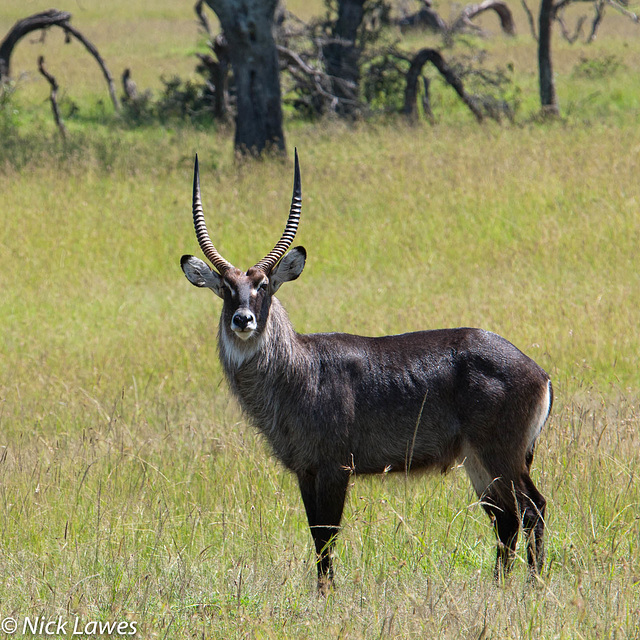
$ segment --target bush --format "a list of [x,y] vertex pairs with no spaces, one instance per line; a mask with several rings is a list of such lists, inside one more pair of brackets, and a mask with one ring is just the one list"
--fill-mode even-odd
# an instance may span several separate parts
[[17,130],[18,120],[18,111],[14,104],[13,96],[16,90],[16,86],[15,82],[5,82],[0,84],[0,135],[4,138]]
[[605,56],[589,59],[582,55],[580,60],[575,66],[572,72],[573,77],[583,78],[591,80],[598,80],[612,76],[618,71],[624,68],[624,65],[615,54],[603,55]]

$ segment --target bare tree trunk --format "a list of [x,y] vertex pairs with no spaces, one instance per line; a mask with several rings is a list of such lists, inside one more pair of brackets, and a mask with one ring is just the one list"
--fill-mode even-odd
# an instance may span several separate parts
[[258,155],[266,149],[281,152],[285,152],[285,142],[282,124],[282,118],[278,55],[272,29],[277,0],[205,0],[217,15],[228,44],[228,54],[233,70],[236,89],[237,106],[235,140],[236,153]]
[[353,113],[360,78],[359,63],[360,52],[356,45],[357,32],[363,20],[365,0],[340,0],[338,10],[338,18],[333,28],[332,39],[324,48],[323,52],[326,60],[326,70],[328,75],[339,80],[332,82],[332,93],[338,98],[337,112],[344,116]]
[[551,54],[551,44],[552,24],[555,14],[554,0],[541,0],[539,19],[538,54],[540,95],[542,111],[548,115],[555,116],[559,115],[559,109],[556,96],[555,85],[553,74]]

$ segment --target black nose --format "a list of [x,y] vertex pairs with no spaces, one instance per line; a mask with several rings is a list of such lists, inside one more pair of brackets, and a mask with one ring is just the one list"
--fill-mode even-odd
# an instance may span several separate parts
[[251,323],[255,320],[252,314],[244,312],[236,312],[233,317],[233,323],[238,329],[243,330]]

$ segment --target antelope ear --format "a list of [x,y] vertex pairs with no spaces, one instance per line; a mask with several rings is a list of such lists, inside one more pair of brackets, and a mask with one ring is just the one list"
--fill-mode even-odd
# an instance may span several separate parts
[[299,246],[288,252],[273,269],[269,277],[271,292],[275,293],[284,282],[291,281],[297,279],[302,272],[305,265],[306,257],[306,251],[303,247]]
[[194,286],[210,288],[213,292],[221,298],[223,298],[223,288],[221,276],[210,268],[205,262],[191,255],[183,255],[181,259],[181,266],[184,273],[187,278]]

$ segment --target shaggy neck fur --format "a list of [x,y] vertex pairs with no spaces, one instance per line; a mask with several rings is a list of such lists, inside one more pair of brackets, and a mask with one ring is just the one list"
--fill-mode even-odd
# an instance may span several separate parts
[[264,371],[279,364],[286,365],[293,360],[293,346],[297,337],[286,312],[275,296],[271,302],[271,306],[268,318],[263,329],[256,332],[254,336],[245,341],[238,339],[222,317],[219,327],[218,341],[220,358],[228,376],[235,376],[247,366],[251,369]]
[[277,299],[273,297],[268,318],[263,329],[246,341],[239,340],[222,320],[219,329],[219,352],[222,364],[232,390],[238,399],[244,411],[249,415],[256,427],[268,434],[273,432],[277,425],[278,413],[281,407],[280,394],[286,393],[288,382],[305,366],[304,350],[286,312]]

